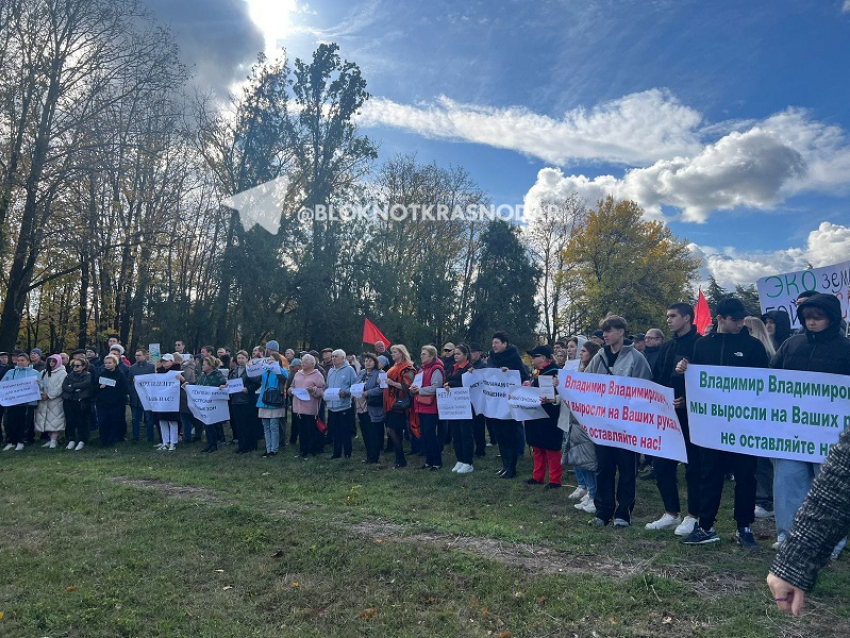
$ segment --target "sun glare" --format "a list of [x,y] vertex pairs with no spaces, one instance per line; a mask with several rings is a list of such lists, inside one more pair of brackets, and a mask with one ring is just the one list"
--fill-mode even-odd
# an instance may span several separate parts
[[266,54],[272,53],[280,48],[282,40],[288,35],[290,27],[290,17],[296,8],[296,0],[247,0],[251,18],[264,35]]

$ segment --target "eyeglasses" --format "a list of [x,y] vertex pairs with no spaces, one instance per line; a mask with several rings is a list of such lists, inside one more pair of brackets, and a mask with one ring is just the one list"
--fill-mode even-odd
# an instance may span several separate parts
[[443,348],[443,352],[452,352],[452,349],[448,348],[444,349]]

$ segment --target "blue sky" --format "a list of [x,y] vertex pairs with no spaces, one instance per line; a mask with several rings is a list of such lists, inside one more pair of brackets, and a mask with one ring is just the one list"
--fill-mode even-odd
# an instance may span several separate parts
[[[319,42],[338,42],[343,56],[361,66],[372,97],[360,118],[363,131],[381,142],[381,158],[415,151],[420,161],[464,166],[495,203],[533,203],[543,197],[576,191],[591,203],[604,194],[637,200],[651,218],[664,220],[678,236],[693,242],[692,251],[705,260],[705,270],[727,285],[752,282],[766,274],[850,260],[850,0],[788,1],[591,0],[468,2],[381,0],[247,0],[248,15],[271,51],[281,43],[292,57],[308,57]],[[242,0],[216,0],[236,7]]]

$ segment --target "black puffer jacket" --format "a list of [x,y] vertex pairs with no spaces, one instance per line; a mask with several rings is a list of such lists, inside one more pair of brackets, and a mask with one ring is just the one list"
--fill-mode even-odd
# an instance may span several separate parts
[[691,364],[737,367],[768,368],[769,359],[764,346],[758,339],[751,336],[744,326],[739,333],[735,334],[713,332],[697,340],[694,346],[693,358]]
[[763,322],[769,319],[775,324],[774,343],[777,349],[792,335],[790,315],[783,310],[773,310],[766,313],[761,317]]
[[518,349],[513,345],[508,345],[504,351],[497,353],[491,350],[488,358],[487,367],[494,368],[506,368],[510,370],[519,370],[522,381],[528,380],[530,376],[527,369],[522,360]]
[[656,383],[674,389],[674,398],[685,397],[685,386],[684,375],[675,372],[675,367],[682,358],[692,359],[695,344],[701,337],[693,325],[690,331],[681,337],[676,334],[669,340],[662,344],[661,349],[653,369],[653,379]]
[[[525,421],[526,442],[530,446],[552,451],[561,450],[563,443],[563,432],[558,426],[561,401],[554,404],[548,403],[541,404],[549,418]],[[551,376],[556,378],[554,382],[557,388],[557,381],[558,369],[556,364],[550,363],[547,367],[540,371],[533,381],[533,387],[539,387],[538,376]]]
[[[850,340],[840,334],[841,310],[839,299],[831,294],[814,294],[798,306],[798,317],[803,329],[803,333],[791,337],[784,342],[770,362],[770,367],[778,369],[812,371],[836,374],[850,375]],[[815,307],[821,310],[830,319],[830,326],[822,332],[814,333],[806,329],[803,313],[803,309]]]

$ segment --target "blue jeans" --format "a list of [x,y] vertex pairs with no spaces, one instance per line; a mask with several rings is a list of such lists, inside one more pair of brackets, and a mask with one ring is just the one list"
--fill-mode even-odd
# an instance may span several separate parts
[[142,418],[144,418],[146,430],[147,441],[152,443],[155,439],[154,435],[155,427],[155,421],[152,412],[145,410],[140,406],[131,406],[132,422],[132,439],[137,442],[140,437],[140,427]]
[[[815,477],[821,472],[821,464],[782,459],[774,459],[774,509],[778,540],[783,541],[787,538],[791,528],[795,514],[802,505]],[[846,538],[840,541],[833,550],[834,555],[839,554],[846,543]]]
[[279,447],[280,435],[280,418],[263,418],[262,420],[264,431],[264,435],[267,452],[277,452]]
[[596,491],[596,473],[594,472],[579,468],[575,468],[575,473],[577,478],[578,486],[587,490],[589,497],[591,500],[595,497]]

